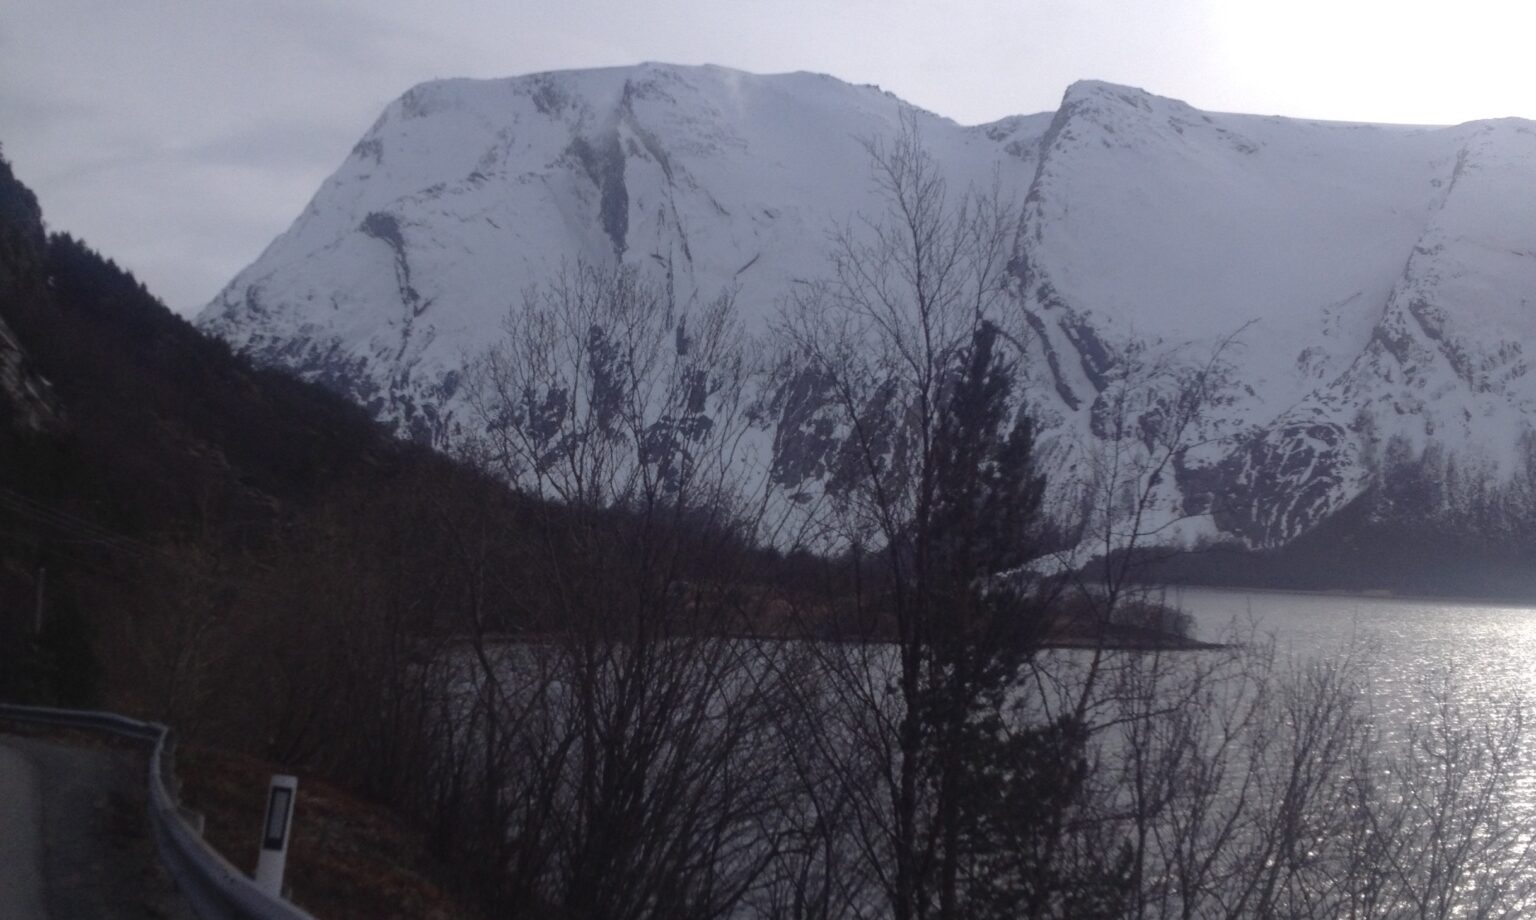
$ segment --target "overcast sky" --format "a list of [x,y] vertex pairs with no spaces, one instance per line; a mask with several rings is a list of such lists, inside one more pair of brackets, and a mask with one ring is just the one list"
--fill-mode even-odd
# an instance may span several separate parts
[[1066,85],[1082,77],[1127,83],[1207,109],[1350,120],[1444,124],[1497,116],[1536,117],[1536,4],[1506,0],[935,0],[141,0],[5,0],[0,6],[0,143],[21,179],[38,193],[50,228],[74,233],[132,270],[171,306],[187,313],[200,307],[286,227],[386,104],[416,82],[449,76],[500,77],[545,70],[657,61],[719,64],[762,73],[812,69],[858,83],[876,83],[919,105],[967,124],[1055,108]]

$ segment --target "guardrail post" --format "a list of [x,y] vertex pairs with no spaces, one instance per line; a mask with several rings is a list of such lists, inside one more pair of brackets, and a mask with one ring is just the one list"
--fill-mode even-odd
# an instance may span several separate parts
[[265,818],[262,826],[261,843],[254,880],[258,886],[271,896],[281,899],[283,879],[297,787],[297,777],[286,775],[274,775],[270,781]]

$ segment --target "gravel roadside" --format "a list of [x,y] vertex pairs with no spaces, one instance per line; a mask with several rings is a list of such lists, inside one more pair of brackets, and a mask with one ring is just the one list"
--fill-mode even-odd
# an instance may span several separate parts
[[[18,853],[33,852],[44,911],[37,917],[119,920],[192,920],[193,915],[180,899],[158,860],[147,816],[147,756],[142,747],[82,739],[0,733],[0,750],[16,777],[30,773],[33,803],[21,806],[23,820],[29,806],[35,819],[30,832],[32,844],[19,843],[21,830],[4,846],[15,846]],[[0,822],[8,839],[13,837],[10,823]],[[24,777],[13,784],[19,787],[29,783]]]

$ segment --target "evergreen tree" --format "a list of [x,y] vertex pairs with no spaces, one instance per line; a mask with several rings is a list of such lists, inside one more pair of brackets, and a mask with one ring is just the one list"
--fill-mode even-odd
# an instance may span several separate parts
[[1047,628],[1054,586],[1021,568],[1040,549],[1042,478],[1033,471],[1034,429],[1014,392],[1022,331],[1004,327],[1019,318],[1006,286],[1015,210],[995,192],[951,197],[908,112],[900,135],[889,144],[869,144],[875,180],[889,207],[861,233],[848,230],[835,241],[831,279],[804,290],[787,316],[784,332],[811,368],[837,428],[847,431],[829,488],[829,520],[852,544],[876,547],[866,584],[854,588],[859,623],[884,622],[891,644],[874,653],[850,652],[832,662],[837,694],[865,709],[845,714],[846,732],[867,742],[866,763],[855,770],[879,777],[880,793],[860,800],[870,812],[857,845],[868,854],[895,920],[971,917],[1027,900],[1061,903],[1052,843],[1082,784],[1084,731],[1075,722],[1024,725],[1009,703]]

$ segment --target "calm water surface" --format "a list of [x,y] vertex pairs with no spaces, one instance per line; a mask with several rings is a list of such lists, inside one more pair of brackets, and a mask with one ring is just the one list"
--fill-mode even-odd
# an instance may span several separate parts
[[1361,662],[1372,701],[1379,714],[1412,717],[1415,706],[1422,705],[1424,683],[1449,677],[1459,689],[1458,698],[1471,709],[1513,698],[1536,698],[1536,608],[1471,602],[1185,588],[1168,590],[1167,600],[1195,616],[1197,638],[1216,639],[1230,635],[1235,623],[1240,630],[1251,624],[1261,633],[1274,636],[1279,652],[1299,659],[1349,655]]

